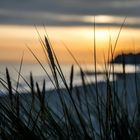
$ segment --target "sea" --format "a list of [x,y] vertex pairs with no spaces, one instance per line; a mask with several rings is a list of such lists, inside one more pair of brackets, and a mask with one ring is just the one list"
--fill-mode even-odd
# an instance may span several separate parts
[[[30,84],[30,75],[32,74],[34,82],[34,84],[35,86],[37,82],[39,84],[40,88],[42,88],[43,82],[45,79],[46,86],[46,90],[50,90],[54,89],[54,85],[53,85],[52,81],[54,82],[53,76],[50,68],[48,64],[43,64],[44,69],[45,67],[46,73],[44,70],[40,65],[41,64],[23,64],[21,68],[21,72],[20,69],[20,64],[14,63],[1,63],[0,66],[0,93],[5,94],[3,93],[7,92],[6,88],[4,87],[2,83],[4,83],[7,87],[6,82],[7,84],[6,72],[6,68],[8,69],[12,85],[12,86],[15,90],[17,87],[17,82],[19,81],[18,87],[18,91],[25,93],[30,91],[30,88],[28,84]],[[78,86],[82,85],[82,81],[80,71],[80,69],[81,67],[85,75],[85,81],[87,84],[94,83],[95,83],[95,66],[91,64],[83,64],[85,65],[80,65],[80,67],[76,65],[73,65],[74,67],[73,80],[73,84],[74,86]],[[100,64],[96,66],[96,72],[97,82],[102,82],[106,80],[106,76],[105,73],[106,71],[110,71],[109,74],[110,82],[112,79],[112,73],[116,73],[115,74],[116,79],[118,75],[118,78],[124,71],[123,67],[121,64],[109,65],[104,64]],[[70,84],[70,80],[71,70],[72,65],[71,64],[60,64],[61,68],[66,81],[68,85]],[[136,65],[125,65],[125,73],[130,74],[139,73],[140,71],[140,65],[134,66]],[[63,88],[65,87],[63,82],[59,74],[57,74],[60,87]],[[20,72],[20,76],[19,75],[19,70]],[[113,67],[113,71],[112,69]]]

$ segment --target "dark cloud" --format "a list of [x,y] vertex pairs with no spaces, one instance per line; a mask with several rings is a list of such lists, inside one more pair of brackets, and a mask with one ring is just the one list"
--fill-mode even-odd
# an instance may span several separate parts
[[[91,25],[91,20],[86,20],[87,18],[86,17],[97,15],[106,15],[120,17],[120,21],[121,23],[123,17],[127,16],[134,21],[130,23],[129,21],[128,24],[130,26],[139,26],[140,10],[139,11],[140,5],[140,1],[138,0],[120,0],[122,1],[116,0],[5,0],[3,1],[1,0],[0,5],[0,24],[19,24],[34,25],[32,24],[40,25],[44,24],[51,25],[58,25],[62,26],[67,25]],[[112,20],[112,23],[105,21],[107,22],[100,22],[97,24],[102,25],[108,24],[113,25],[117,25],[121,24],[117,21],[118,22]]]

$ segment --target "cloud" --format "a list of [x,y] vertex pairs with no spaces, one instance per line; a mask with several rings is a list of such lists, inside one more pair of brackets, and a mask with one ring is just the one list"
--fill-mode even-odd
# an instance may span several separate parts
[[96,20],[97,24],[102,25],[120,25],[122,21],[125,16],[128,16],[127,21],[127,25],[130,26],[139,26],[140,24],[140,16],[139,18],[140,12],[139,8],[140,6],[140,1],[136,0],[131,1],[129,0],[120,0],[122,1],[114,0],[97,0],[73,0],[69,1],[63,0],[27,0],[22,1],[12,0],[6,0],[2,2],[1,1],[0,10],[0,24],[13,24],[34,25],[32,24],[40,25],[44,24],[49,25],[57,25],[61,26],[68,25],[91,25],[93,22],[93,16],[96,16]]

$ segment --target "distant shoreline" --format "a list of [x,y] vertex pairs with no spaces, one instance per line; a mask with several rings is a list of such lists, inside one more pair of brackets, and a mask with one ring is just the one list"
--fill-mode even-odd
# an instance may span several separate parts
[[114,58],[114,59],[109,62],[109,63],[114,64],[125,64],[123,65],[127,64],[136,65],[140,64],[140,53],[135,53],[137,54],[131,53],[126,53],[128,54],[123,53],[121,54],[120,54]]

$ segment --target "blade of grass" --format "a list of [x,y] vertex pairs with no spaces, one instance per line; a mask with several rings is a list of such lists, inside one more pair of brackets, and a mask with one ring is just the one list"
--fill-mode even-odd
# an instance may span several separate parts
[[19,119],[19,111],[20,113],[19,109],[20,105],[19,96],[18,92],[17,92],[19,84],[20,76],[21,71],[23,62],[24,53],[23,51],[22,57],[20,62],[20,66],[19,69],[17,82],[16,89],[16,95],[17,93],[16,98],[16,103],[17,101],[16,106],[17,116]]
[[6,68],[6,75],[8,88],[10,101],[11,103],[11,108],[13,111],[13,97],[12,86],[9,73],[8,68]]
[[34,57],[38,62],[44,71],[47,75],[49,79],[55,88],[56,88],[54,83],[50,76],[46,70],[43,65],[33,52],[30,48],[26,45],[28,49]]
[[74,72],[74,68],[72,64],[71,68],[70,79],[70,89],[71,93],[73,89],[73,80]]

